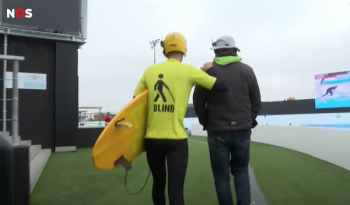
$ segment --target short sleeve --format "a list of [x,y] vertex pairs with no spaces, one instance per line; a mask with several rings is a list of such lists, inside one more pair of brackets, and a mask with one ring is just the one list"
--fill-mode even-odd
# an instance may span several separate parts
[[208,74],[201,70],[193,67],[191,68],[190,77],[194,85],[198,85],[205,88],[209,90],[211,90],[211,89],[215,83],[216,82],[216,78],[208,75]]
[[147,86],[145,78],[145,75],[146,71],[142,76],[138,83],[134,92],[133,98],[134,96],[134,98],[140,94],[147,89]]

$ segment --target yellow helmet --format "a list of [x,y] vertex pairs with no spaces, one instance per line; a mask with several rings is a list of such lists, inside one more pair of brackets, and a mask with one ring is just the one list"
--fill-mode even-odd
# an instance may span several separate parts
[[173,32],[168,34],[162,42],[161,40],[161,45],[163,48],[163,53],[166,57],[170,52],[180,52],[186,55],[187,49],[186,41],[184,36],[181,34],[177,32]]

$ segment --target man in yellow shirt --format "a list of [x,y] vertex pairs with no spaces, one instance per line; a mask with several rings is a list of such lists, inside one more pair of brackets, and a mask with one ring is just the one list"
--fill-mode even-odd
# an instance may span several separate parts
[[140,80],[135,90],[134,97],[135,97],[145,90],[148,90],[148,111],[147,130],[145,138],[145,146],[147,159],[153,178],[153,187],[152,194],[154,205],[165,205],[166,201],[165,197],[166,177],[168,171],[168,192],[170,205],[184,205],[183,190],[184,182],[187,168],[188,154],[188,148],[187,135],[183,127],[183,121],[187,109],[190,93],[193,86],[198,85],[209,90],[214,90],[223,92],[227,89],[225,84],[221,81],[209,75],[215,69],[210,69],[213,65],[209,63],[204,64],[200,70],[188,65],[182,63],[183,58],[187,51],[186,41],[183,35],[175,32],[167,35],[165,39],[161,43],[163,50],[163,54],[169,59],[165,62],[153,65],[147,68]]

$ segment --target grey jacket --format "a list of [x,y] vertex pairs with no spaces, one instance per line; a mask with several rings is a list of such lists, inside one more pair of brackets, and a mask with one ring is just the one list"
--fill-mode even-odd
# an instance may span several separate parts
[[203,126],[204,130],[213,131],[236,130],[240,130],[254,128],[257,124],[256,118],[261,106],[261,99],[259,86],[254,72],[252,68],[244,63],[240,62],[241,58],[240,57],[230,58],[231,60],[220,61],[221,56],[214,61],[214,67],[210,69],[210,75],[222,79],[226,84],[228,89],[227,92],[220,92],[210,91],[198,86],[195,87],[193,98],[193,105],[200,122]]

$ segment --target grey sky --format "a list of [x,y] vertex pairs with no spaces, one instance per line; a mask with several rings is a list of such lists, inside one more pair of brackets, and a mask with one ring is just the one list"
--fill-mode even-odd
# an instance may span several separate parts
[[[230,35],[234,37],[241,51],[239,55],[243,58],[243,62],[251,66],[255,71],[260,85],[263,101],[271,101],[282,100],[290,96],[301,99],[314,97],[314,74],[350,70],[350,0],[298,0],[290,1],[268,0],[263,1],[259,0],[234,1],[230,0],[137,0],[131,1],[97,0],[89,1],[88,32],[87,42],[79,53],[79,106],[102,106],[104,111],[110,111],[117,112],[132,99],[133,92],[139,79],[146,68],[153,63],[153,52],[150,47],[149,41],[164,37],[168,32],[177,31],[185,35],[188,45],[188,53],[184,62],[199,68],[204,62],[211,61],[214,56],[211,50],[211,38],[215,39],[223,35]],[[156,53],[158,62],[164,61],[161,48],[157,46]]]

